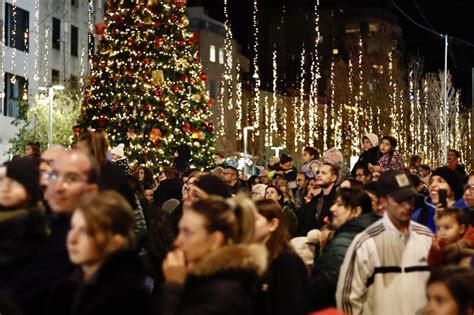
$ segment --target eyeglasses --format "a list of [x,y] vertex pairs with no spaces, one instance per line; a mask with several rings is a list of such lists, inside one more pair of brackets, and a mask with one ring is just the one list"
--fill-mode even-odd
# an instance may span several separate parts
[[64,175],[60,175],[57,171],[53,171],[44,174],[45,179],[49,182],[53,183],[57,182],[61,177],[63,185],[67,186],[72,185],[78,183],[84,183],[87,181],[81,175],[72,173],[68,173]]
[[464,186],[464,190],[471,189],[469,190],[474,191],[474,184],[467,184],[465,185]]

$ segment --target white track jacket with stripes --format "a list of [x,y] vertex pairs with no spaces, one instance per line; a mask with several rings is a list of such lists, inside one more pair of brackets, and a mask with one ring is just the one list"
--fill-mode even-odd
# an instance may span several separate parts
[[375,314],[393,315],[415,314],[419,313],[426,303],[425,286],[429,276],[429,271],[427,263],[428,254],[432,243],[432,233],[427,227],[411,221],[408,233],[404,234],[397,230],[385,213],[384,217],[356,236],[347,252],[339,275],[336,296],[338,309],[350,314],[362,314],[366,315]]

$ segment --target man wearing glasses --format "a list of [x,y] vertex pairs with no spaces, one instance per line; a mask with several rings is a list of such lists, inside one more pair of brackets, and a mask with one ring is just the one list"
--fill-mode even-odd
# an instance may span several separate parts
[[60,153],[52,164],[52,171],[44,174],[47,185],[45,193],[45,198],[52,212],[50,226],[50,235],[29,264],[16,278],[12,286],[8,291],[23,308],[25,314],[34,314],[40,310],[49,291],[59,280],[64,279],[70,275],[74,268],[69,259],[66,247],[66,240],[70,225],[70,218],[73,212],[83,197],[90,196],[98,193],[99,168],[95,160],[83,153],[76,151],[66,151]]
[[229,166],[224,169],[224,174],[223,172],[224,177],[224,181],[226,182],[230,189],[232,194],[236,194],[242,186],[240,181],[239,180],[238,175],[238,171],[236,168]]

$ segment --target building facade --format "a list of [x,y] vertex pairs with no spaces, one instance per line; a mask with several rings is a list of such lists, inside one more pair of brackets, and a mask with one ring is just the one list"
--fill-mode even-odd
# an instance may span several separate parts
[[103,22],[105,0],[82,1],[78,0],[0,0],[0,15],[2,30],[0,49],[1,60],[0,71],[2,79],[0,115],[0,163],[8,158],[9,141],[19,130],[10,123],[20,114],[20,102],[29,102],[29,96],[38,93],[40,87],[46,87],[56,84],[67,85],[74,89],[79,89],[83,83],[89,71],[89,55],[95,49],[94,25]]

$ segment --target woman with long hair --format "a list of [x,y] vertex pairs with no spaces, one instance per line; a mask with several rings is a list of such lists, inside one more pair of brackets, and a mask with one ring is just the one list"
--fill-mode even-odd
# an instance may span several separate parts
[[100,173],[99,186],[101,190],[112,190],[116,191],[126,198],[132,207],[136,207],[136,201],[133,193],[127,182],[126,175],[123,170],[107,160],[107,154],[109,146],[109,143],[107,139],[107,135],[104,130],[99,129],[95,130],[89,130],[85,132],[80,136],[76,146],[77,149],[87,154],[90,154],[98,163],[100,167]]
[[286,226],[291,237],[296,235],[298,225],[298,221],[295,214],[291,208],[285,203],[284,196],[283,192],[277,187],[272,185],[267,185],[265,192],[265,199],[270,199],[275,201],[281,206],[281,210],[283,214],[285,223],[285,228]]
[[380,219],[372,212],[372,201],[366,192],[358,189],[348,188],[340,188],[337,192],[336,197],[336,201],[330,209],[333,215],[332,223],[336,229],[332,238],[324,247],[320,256],[316,258],[313,267],[310,283],[310,310],[315,310],[336,306],[335,296],[340,268],[344,260],[345,255],[351,243],[355,236],[377,220]]
[[265,248],[259,244],[248,245],[254,240],[255,224],[254,213],[255,207],[250,200],[239,197],[227,201],[217,196],[210,196],[204,199],[200,199],[193,203],[191,207],[184,212],[179,225],[179,234],[175,242],[176,249],[169,253],[163,264],[165,283],[160,287],[157,305],[160,314],[253,314],[253,306],[255,302],[259,276],[265,271],[267,258]]
[[255,226],[256,224],[256,242],[265,245],[268,251],[268,256],[269,266],[263,278],[263,282],[261,294],[258,305],[259,309],[258,314],[306,314],[307,301],[306,297],[308,276],[307,268],[299,256],[295,253],[290,244],[290,237],[284,222],[284,217],[280,204],[273,200],[268,199],[256,201],[257,208]]
[[57,288],[51,298],[55,299],[48,304],[49,309],[48,314],[147,314],[150,299],[144,286],[145,274],[139,258],[134,250],[135,244],[135,237],[133,229],[134,221],[133,212],[127,201],[116,192],[109,191],[100,193],[78,206],[71,219],[71,226],[67,239],[67,247],[71,262],[79,267],[76,279],[64,283]]
[[134,175],[138,180],[141,186],[143,187],[146,185],[151,185],[153,188],[155,185],[154,174],[150,168],[143,166],[139,166],[135,172],[134,171]]

